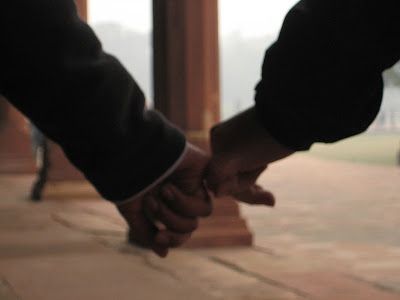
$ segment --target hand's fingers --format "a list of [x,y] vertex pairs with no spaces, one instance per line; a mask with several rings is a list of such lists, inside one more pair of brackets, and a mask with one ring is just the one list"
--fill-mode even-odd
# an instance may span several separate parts
[[145,216],[143,211],[140,207],[142,206],[141,203],[136,203],[132,204],[126,205],[118,208],[120,212],[123,216],[127,222],[129,226],[129,230],[128,241],[131,243],[144,248],[151,249],[160,257],[166,257],[168,253],[168,247],[163,246],[156,243],[155,239],[159,231],[157,227]]
[[209,156],[202,150],[189,143],[188,142],[187,150],[183,159],[181,163],[175,171],[169,178],[168,181],[176,186],[189,195],[195,195],[199,189],[202,183],[204,176],[205,170],[209,162]]
[[258,167],[257,169],[252,170],[240,171],[237,166],[237,161],[233,160],[227,160],[222,157],[214,157],[210,163],[207,170],[207,174],[206,178],[207,184],[216,196],[223,196],[230,195],[247,190],[254,185],[257,179],[260,175],[267,167],[267,165]]
[[155,239],[159,231],[155,225],[149,220],[143,216],[139,216],[135,218],[135,221],[130,224],[129,238],[129,242],[138,246],[146,248],[151,249],[160,257],[166,257],[168,253],[168,248],[155,242]]
[[163,199],[169,208],[176,213],[184,217],[190,218],[205,217],[209,216],[212,212],[212,202],[208,193],[204,190],[199,191],[199,194],[195,196],[190,196],[186,195],[173,185],[168,184],[162,188],[162,193]]
[[191,234],[180,234],[166,230],[164,231],[160,231],[157,235],[155,241],[156,242],[158,246],[166,248],[176,248],[181,246],[189,240],[191,236]]
[[253,171],[243,172],[237,174],[237,176],[229,178],[225,181],[220,183],[216,188],[216,195],[220,197],[222,196],[233,195],[246,191],[252,187],[255,183],[262,172],[264,172],[266,167],[264,166],[260,168]]
[[222,181],[218,185],[214,186],[213,190],[218,197],[236,194],[247,190],[254,185],[258,178],[265,170],[267,166],[263,166],[255,170],[246,172],[242,172],[237,174],[233,177],[226,178],[226,180]]
[[271,207],[275,206],[275,199],[274,195],[270,192],[265,190],[259,186],[258,185],[254,185],[247,190],[240,193],[238,193],[234,195],[239,201],[247,203],[253,205],[262,205],[271,206]]
[[219,197],[228,196],[233,194],[239,191],[239,180],[237,176],[228,179],[216,185],[212,189],[216,196]]
[[150,197],[145,200],[145,208],[155,219],[163,224],[168,230],[179,233],[190,233],[197,229],[198,225],[198,221],[197,218],[188,218],[180,216],[175,213],[168,207],[160,201],[157,201],[154,197]]
[[166,258],[168,255],[169,251],[169,247],[165,247],[167,246],[160,245],[155,242],[151,249],[152,249],[153,252],[161,258]]
[[157,233],[157,228],[146,218],[142,212],[142,200],[138,200],[138,202],[131,203],[118,207],[119,210],[128,224],[130,229],[129,234],[129,241],[143,247],[150,248],[152,239]]
[[259,176],[266,170],[267,166],[268,165],[266,165],[251,171],[239,173],[238,178],[238,192],[246,190],[255,185],[256,182]]
[[206,173],[206,180],[209,187],[216,195],[220,196],[230,194],[235,188],[237,184],[237,170],[235,161],[231,160],[226,160],[222,155],[213,157],[208,166]]

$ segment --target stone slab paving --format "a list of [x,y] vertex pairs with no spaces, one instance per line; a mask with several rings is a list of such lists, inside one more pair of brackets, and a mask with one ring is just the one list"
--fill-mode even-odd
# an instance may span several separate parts
[[[260,184],[274,191],[277,197],[277,207],[272,210],[264,208],[243,206],[242,210],[255,234],[257,247],[284,257],[296,257],[308,264],[317,264],[317,268],[311,267],[319,272],[325,268],[325,272],[336,272],[333,276],[345,274],[344,278],[364,284],[368,284],[374,288],[392,295],[396,299],[400,299],[400,172],[399,168],[382,166],[366,165],[316,159],[301,155],[297,155],[290,159],[273,165],[261,178]],[[358,299],[353,295],[347,299]]]
[[305,299],[336,300],[400,300],[400,252],[399,217],[400,173],[397,168],[360,165],[319,160],[300,155],[272,166],[259,182],[274,191],[279,199],[276,209],[243,206],[242,210],[255,234],[255,246],[251,248],[203,249],[173,251],[169,257],[163,260],[144,250],[129,246],[125,242],[126,227],[111,204],[93,199],[74,201],[49,200],[39,204],[32,204],[25,200],[31,177],[0,177],[0,300],[95,299],[176,299],[290,300]]
[[14,292],[13,289],[5,279],[0,279],[0,299],[3,300],[18,300],[18,298]]
[[184,285],[177,279],[159,270],[151,268],[142,261],[140,257],[117,255],[113,252],[64,255],[58,255],[35,258],[20,258],[14,261],[0,262],[0,266],[8,281],[21,299],[35,299],[39,300],[50,299],[158,299],[185,299],[190,294],[192,299],[216,299],[206,292],[192,286]]
[[[265,283],[219,264],[193,251],[182,250],[174,252],[168,259],[162,260],[146,251],[125,244],[125,226],[110,203],[99,201],[68,202],[48,201],[38,204],[29,203],[24,198],[25,188],[5,193],[4,201],[0,202],[0,277],[2,281],[0,299],[27,299],[31,300],[63,299],[212,299],[272,299],[276,300],[299,299],[294,293]],[[29,179],[13,178],[23,186],[29,183]],[[2,178],[3,184],[12,178]]]

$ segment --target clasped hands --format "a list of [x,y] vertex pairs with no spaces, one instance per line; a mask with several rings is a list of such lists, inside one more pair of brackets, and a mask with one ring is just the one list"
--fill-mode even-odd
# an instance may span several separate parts
[[203,151],[189,144],[181,162],[172,174],[162,183],[143,196],[118,207],[119,211],[129,225],[129,242],[152,250],[161,257],[166,257],[170,248],[175,248],[184,244],[198,227],[199,218],[211,215],[214,196],[232,195],[238,200],[246,203],[273,206],[275,202],[274,195],[255,184],[260,174],[265,171],[269,163],[289,155],[293,152],[275,141],[260,125],[256,119],[254,108],[250,109],[229,120],[214,127],[211,132],[211,143],[212,153],[211,157]]

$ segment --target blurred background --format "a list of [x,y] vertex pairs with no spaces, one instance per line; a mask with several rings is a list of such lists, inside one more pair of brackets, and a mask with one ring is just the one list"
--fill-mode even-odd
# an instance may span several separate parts
[[[277,37],[283,20],[287,12],[297,1],[293,0],[249,0],[245,2],[238,0],[219,0],[220,25],[221,113],[222,119],[226,119],[238,112],[254,105],[254,89],[261,76],[261,67],[266,49],[272,44]],[[151,0],[116,0],[112,2],[105,0],[90,0],[89,21],[103,43],[105,49],[119,58],[140,84],[148,98],[149,103],[153,102],[152,73],[152,5]],[[316,145],[310,153],[319,157],[351,161],[390,165],[396,165],[398,161],[398,153],[400,146],[398,135],[400,124],[400,66],[396,65],[393,69],[389,70],[385,73],[385,80],[386,86],[384,99],[379,116],[366,134],[339,143],[333,146]]]
[[[400,176],[399,167],[400,135],[400,64],[384,73],[386,87],[381,112],[366,133],[331,145],[314,145],[310,152],[297,154],[269,167],[258,183],[275,193],[278,205],[274,209],[235,204],[231,199],[217,199],[213,217],[204,221],[188,248],[173,251],[167,259],[161,260],[145,250],[125,244],[126,226],[112,205],[100,199],[92,188],[85,183],[81,175],[68,164],[59,148],[49,142],[51,167],[42,202],[37,203],[27,200],[39,166],[34,164],[39,153],[32,154],[29,136],[31,129],[24,118],[0,99],[0,119],[7,120],[0,125],[0,300],[93,299],[200,299],[267,300],[311,299],[326,300],[400,300]],[[221,111],[220,118],[224,120],[253,105],[255,86],[259,80],[265,51],[277,38],[284,16],[297,0],[219,0],[219,57],[220,99],[216,99]],[[154,105],[152,25],[152,0],[89,0],[86,7],[88,20],[108,52],[118,57],[144,90],[150,106]],[[203,126],[200,131],[186,131],[195,136],[204,137]],[[212,3],[217,0],[197,0]]]

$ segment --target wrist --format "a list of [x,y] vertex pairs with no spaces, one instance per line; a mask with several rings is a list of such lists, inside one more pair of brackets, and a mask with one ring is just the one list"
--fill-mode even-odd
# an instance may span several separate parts
[[258,164],[267,164],[278,160],[288,156],[294,153],[294,151],[281,144],[273,137],[269,133],[263,126],[257,115],[256,109],[254,107],[240,113],[232,118],[215,126],[211,132],[211,142],[214,155],[233,155],[238,154],[244,158],[250,158]]
[[161,175],[156,180],[139,192],[125,200],[115,203],[118,207],[124,206],[133,202],[137,202],[140,199],[145,195],[151,191],[168,178],[171,174],[175,172],[183,162],[186,156],[186,155],[190,148],[190,144],[186,142],[186,145],[183,151],[180,156],[173,164],[173,165]]

